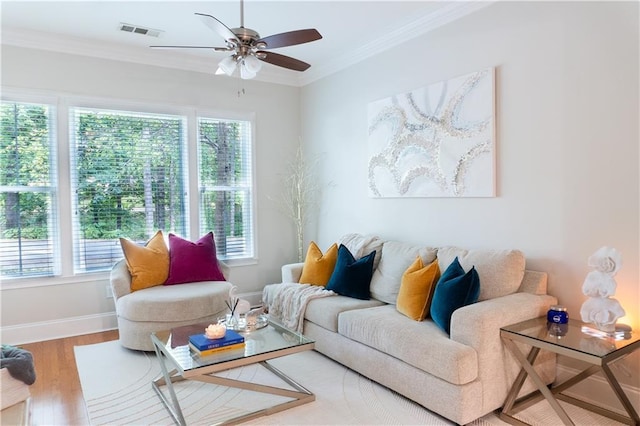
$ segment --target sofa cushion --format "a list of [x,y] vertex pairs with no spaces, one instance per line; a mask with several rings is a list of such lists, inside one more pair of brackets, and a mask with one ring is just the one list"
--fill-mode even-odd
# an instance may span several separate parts
[[380,263],[375,271],[372,279],[370,288],[371,292],[371,297],[390,304],[395,304],[399,291],[403,274],[407,269],[415,260],[418,255],[425,266],[431,263],[436,259],[437,250],[434,248],[393,241],[386,241],[382,247],[382,254]]
[[397,310],[404,315],[416,321],[422,321],[429,315],[430,307],[436,283],[440,277],[440,271],[437,260],[426,266],[423,265],[422,259],[418,256],[412,265],[407,269],[403,275],[396,305]]
[[165,283],[167,285],[204,281],[224,281],[225,278],[218,266],[215,244],[213,236],[213,232],[209,232],[194,243],[173,234],[169,234],[169,253],[170,257],[169,270],[169,275]]
[[501,297],[518,291],[524,277],[525,265],[525,258],[522,252],[518,250],[499,250],[479,249],[469,250],[451,246],[438,249],[438,256],[440,267],[444,271],[457,256],[462,267],[467,271],[474,265],[482,284],[480,290],[479,301]]
[[314,299],[309,302],[306,308],[305,315],[305,319],[333,332],[338,332],[338,315],[343,312],[355,309],[361,309],[384,305],[384,303],[374,299],[366,300],[355,299],[350,297],[342,296],[337,296]]
[[447,333],[450,333],[450,327],[451,317],[454,311],[464,306],[468,305],[477,301],[480,290],[480,281],[474,267],[472,267],[466,274],[456,257],[437,282],[432,302],[430,312],[432,318],[435,323]]
[[158,230],[154,236],[147,242],[145,246],[141,246],[125,238],[119,239],[125,258],[128,270],[131,276],[131,291],[135,291],[154,286],[163,284],[167,278],[169,270],[169,250],[164,240],[162,231]]
[[346,246],[355,258],[355,259],[359,259],[374,251],[376,252],[373,265],[374,272],[379,264],[382,252],[383,240],[374,235],[363,235],[356,233],[352,233],[350,234],[346,234],[339,239],[337,243],[339,245],[341,244]]
[[119,316],[132,321],[138,321],[151,322],[156,321],[165,323],[174,321],[181,322],[189,320],[196,320],[226,310],[225,303],[232,285],[224,280],[217,282],[203,282],[189,283],[173,286],[157,286],[134,292],[119,298],[116,302],[116,310]]
[[335,243],[327,249],[324,255],[315,242],[311,241],[308,248],[301,275],[299,281],[302,284],[309,284],[322,286],[326,286],[334,270],[337,259],[338,247]]
[[331,290],[341,295],[366,300],[370,298],[369,286],[371,281],[373,265],[373,262],[376,252],[372,252],[366,256],[356,260],[347,247],[341,244],[338,250],[338,256],[334,270],[329,281],[326,286],[326,290]]
[[339,315],[338,332],[342,335],[392,356],[443,380],[456,385],[466,384],[476,379],[478,372],[478,359],[476,351],[471,347],[452,340],[431,321],[416,322],[399,313],[394,306],[385,305],[379,307],[351,310],[343,312]]

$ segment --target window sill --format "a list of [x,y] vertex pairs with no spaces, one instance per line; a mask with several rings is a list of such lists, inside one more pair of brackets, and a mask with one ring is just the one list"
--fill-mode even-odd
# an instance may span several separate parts
[[51,286],[56,285],[63,285],[101,281],[108,281],[109,279],[110,271],[103,271],[99,272],[91,273],[73,276],[54,276],[32,277],[19,278],[3,279],[0,285],[0,291],[14,290],[27,288]]

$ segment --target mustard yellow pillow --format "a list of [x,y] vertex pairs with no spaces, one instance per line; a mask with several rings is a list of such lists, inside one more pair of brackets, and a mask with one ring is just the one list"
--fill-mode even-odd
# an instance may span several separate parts
[[425,267],[419,255],[416,260],[403,274],[399,291],[396,303],[396,307],[399,312],[412,319],[418,321],[422,321],[428,316],[432,299],[436,284],[440,277],[440,271],[437,259]]
[[321,286],[326,286],[334,270],[338,254],[338,247],[335,243],[328,249],[324,255],[313,240],[309,245],[299,282],[303,284],[309,284]]
[[132,277],[131,286],[131,291],[134,291],[150,287],[164,284],[168,276],[169,270],[169,250],[164,240],[162,232],[159,230],[147,243],[145,246],[141,246],[132,241],[124,238],[120,238],[120,243],[124,254],[128,269]]

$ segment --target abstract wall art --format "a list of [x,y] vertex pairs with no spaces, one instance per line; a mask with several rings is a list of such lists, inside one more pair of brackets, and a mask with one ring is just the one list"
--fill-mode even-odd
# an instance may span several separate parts
[[495,197],[495,130],[494,67],[429,85],[413,91],[372,102],[368,106],[368,141],[369,151],[368,174],[369,196],[377,197]]

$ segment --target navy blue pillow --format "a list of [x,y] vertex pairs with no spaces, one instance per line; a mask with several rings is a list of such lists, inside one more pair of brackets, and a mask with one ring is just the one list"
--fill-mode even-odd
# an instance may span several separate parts
[[341,295],[364,300],[370,300],[370,283],[373,272],[373,263],[376,252],[375,250],[366,256],[356,260],[347,247],[341,244],[338,249],[337,261],[333,272],[325,288],[333,291]]
[[442,275],[437,284],[434,293],[430,310],[431,317],[436,324],[447,333],[450,334],[450,325],[451,317],[454,311],[462,307],[477,302],[480,291],[480,282],[478,274],[474,267],[466,273],[464,271],[456,257]]

